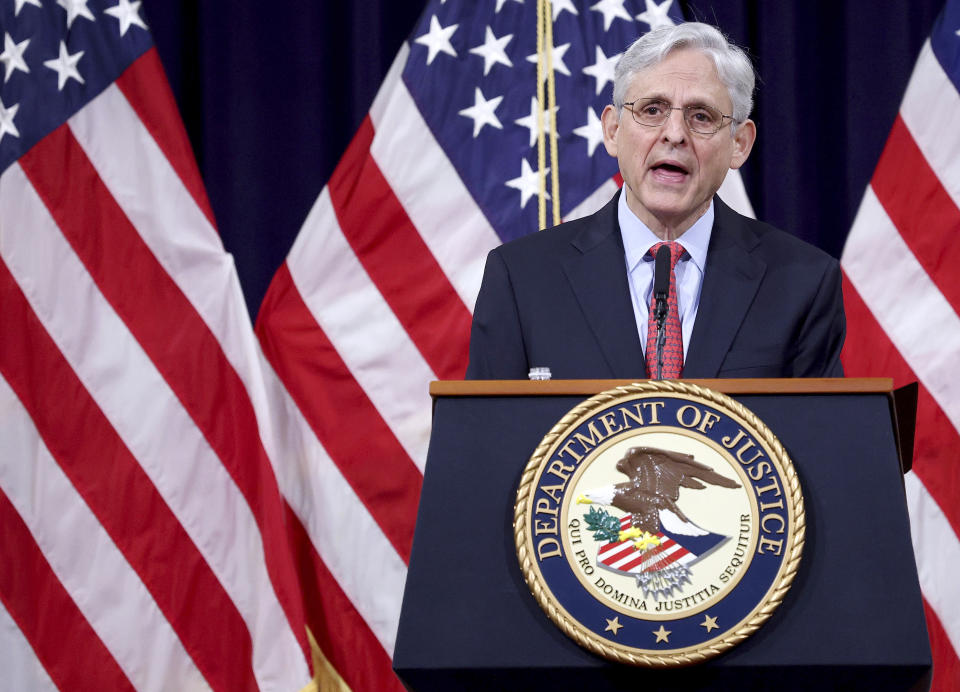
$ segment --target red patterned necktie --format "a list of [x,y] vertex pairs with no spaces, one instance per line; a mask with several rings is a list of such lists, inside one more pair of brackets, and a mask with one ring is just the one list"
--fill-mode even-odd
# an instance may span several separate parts
[[[665,340],[663,351],[662,379],[679,379],[683,366],[683,351],[682,334],[678,308],[675,266],[684,252],[684,248],[678,242],[672,241],[654,244],[650,249],[649,254],[655,257],[660,247],[665,245],[669,248],[671,257],[667,315],[664,323]],[[655,312],[656,302],[655,295],[651,293],[649,308],[646,351],[647,378],[657,378],[657,322]]]

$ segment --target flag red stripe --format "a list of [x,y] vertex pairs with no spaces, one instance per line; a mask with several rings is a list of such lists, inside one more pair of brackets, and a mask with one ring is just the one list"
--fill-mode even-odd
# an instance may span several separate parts
[[924,607],[933,657],[933,677],[930,692],[955,692],[960,689],[960,661],[936,614],[924,599]]
[[911,251],[955,310],[960,309],[960,281],[956,269],[960,264],[960,244],[943,241],[960,232],[960,211],[924,157],[900,115],[897,116],[871,183],[879,201]]
[[647,559],[651,557],[644,554],[641,554],[636,557],[623,565],[620,565],[616,568],[624,571],[628,571],[642,564]]
[[290,555],[283,547],[285,535],[282,500],[273,471],[259,438],[257,420],[243,383],[224,355],[217,340],[177,286],[166,273],[111,196],[67,126],[63,125],[45,138],[20,159],[21,166],[50,213],[107,300],[129,328],[204,435],[245,498],[260,529],[267,568],[277,597],[307,657],[309,653],[297,580]]
[[307,623],[325,656],[352,690],[377,690],[402,692],[404,688],[392,670],[392,661],[315,550],[306,531],[296,514],[288,505],[287,512],[292,548],[303,587],[307,614]]
[[328,182],[330,197],[342,231],[365,269],[437,377],[443,379],[461,379],[466,369],[471,315],[406,213],[369,151],[374,134],[372,122],[368,114]]
[[246,689],[257,686],[251,664],[251,641],[244,621],[184,529],[57,348],[36,317],[5,264],[0,261],[0,297],[6,329],[4,339],[0,340],[0,370],[32,419],[46,447],[143,582],[201,672],[214,687],[225,689]]
[[[134,690],[133,686],[56,576],[18,513],[4,492],[0,489],[0,552],[7,564],[0,572],[0,599],[33,649],[39,661],[59,689]],[[55,622],[50,622],[49,613],[56,613]]]
[[[960,537],[960,506],[949,500],[960,496],[960,476],[957,472],[956,450],[960,448],[960,435],[924,386],[920,382],[917,415],[913,469],[943,512],[955,533]],[[897,388],[917,380],[916,376],[891,342],[855,289],[844,274],[843,294],[848,327],[848,332],[843,352],[843,363],[847,377],[862,377],[879,376],[892,377]]]
[[156,48],[152,47],[129,66],[118,79],[116,83],[179,177],[199,208],[207,218],[212,226],[216,228],[214,217],[185,129],[179,115],[175,100],[165,76]]
[[288,265],[284,262],[275,275],[261,305],[256,328],[264,353],[326,451],[405,563],[409,561],[422,476],[362,388],[355,380],[332,344],[312,316],[293,282]]
[[620,543],[620,549],[619,549],[606,555],[605,546],[601,549],[602,561],[605,563],[610,564],[628,556],[634,552],[633,546],[626,543]]

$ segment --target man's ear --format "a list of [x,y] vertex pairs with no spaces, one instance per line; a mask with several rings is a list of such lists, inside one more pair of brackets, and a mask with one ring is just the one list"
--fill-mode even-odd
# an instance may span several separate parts
[[617,141],[616,137],[620,126],[620,112],[612,105],[607,105],[604,109],[601,115],[601,122],[603,133],[604,146],[608,154],[616,159],[617,156]]
[[736,127],[736,131],[733,137],[734,144],[730,167],[732,169],[739,169],[746,161],[751,151],[756,138],[756,128],[755,124],[752,120],[748,119]]

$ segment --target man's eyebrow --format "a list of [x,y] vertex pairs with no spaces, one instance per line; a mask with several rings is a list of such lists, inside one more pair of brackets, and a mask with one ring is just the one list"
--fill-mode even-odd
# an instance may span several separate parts
[[695,100],[688,103],[684,104],[684,107],[707,107],[717,109],[719,110],[719,107],[708,102],[703,100]]
[[[671,106],[678,105],[674,103],[672,99],[661,92],[654,92],[652,93],[645,93],[636,97],[635,101],[648,100],[652,100],[661,101],[670,104]],[[682,104],[682,107],[694,106],[693,107],[707,106],[715,108],[720,108],[712,103],[710,99],[702,96],[693,97],[688,101]]]

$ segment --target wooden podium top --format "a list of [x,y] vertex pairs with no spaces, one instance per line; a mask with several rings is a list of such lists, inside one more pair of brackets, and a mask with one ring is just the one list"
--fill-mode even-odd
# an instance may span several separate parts
[[[892,378],[876,378],[765,378],[721,379],[687,379],[682,382],[709,388],[728,395],[865,394],[886,394],[890,399],[895,432],[903,473],[912,467],[917,398],[917,383],[894,390]],[[602,380],[548,380],[538,381],[516,380],[448,380],[431,382],[429,388],[431,397],[504,396],[589,396],[621,386],[642,382],[645,380],[606,379]]]
[[[756,394],[777,394],[890,393],[893,388],[892,378],[753,378],[749,379],[689,379],[682,382],[709,388],[729,395]],[[548,380],[538,381],[516,380],[454,380],[434,381],[430,383],[429,391],[432,397],[449,396],[510,396],[559,395],[590,396],[620,386],[644,381],[607,379],[603,380]]]

